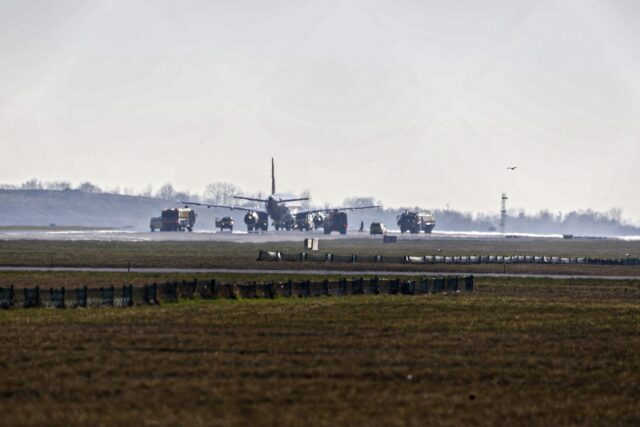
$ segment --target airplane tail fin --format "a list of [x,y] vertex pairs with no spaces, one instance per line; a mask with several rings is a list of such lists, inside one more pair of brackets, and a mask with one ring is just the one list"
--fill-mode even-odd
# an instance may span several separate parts
[[275,179],[275,175],[274,160],[272,156],[271,181],[272,179],[271,194],[271,195],[275,195],[276,190]]

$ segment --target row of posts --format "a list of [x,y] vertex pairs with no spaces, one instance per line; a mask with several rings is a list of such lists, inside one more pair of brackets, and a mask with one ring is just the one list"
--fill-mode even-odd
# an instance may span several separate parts
[[640,265],[640,258],[631,257],[612,259],[576,257],[540,256],[518,255],[511,256],[491,255],[452,256],[436,255],[412,256],[350,255],[342,255],[327,253],[323,254],[302,252],[296,253],[271,252],[260,250],[257,261],[299,261],[345,263],[358,263],[417,264],[581,264],[604,265],[629,265],[633,266]]
[[112,287],[89,288],[85,286],[68,290],[63,287],[44,290],[38,287],[17,289],[13,287],[0,287],[0,308],[8,308],[21,307],[25,308],[42,307],[66,308],[105,307],[130,307],[134,305],[157,305],[161,302],[174,303],[181,299],[246,298],[260,298],[330,296],[339,296],[369,294],[414,295],[424,294],[470,292],[474,290],[474,276],[461,277],[457,276],[439,277],[422,277],[414,279],[381,279],[377,277],[348,279],[342,278],[336,281],[324,280],[316,283],[309,280],[237,284],[218,284],[215,280],[199,281],[198,280],[147,284],[142,286],[125,285],[119,288]]

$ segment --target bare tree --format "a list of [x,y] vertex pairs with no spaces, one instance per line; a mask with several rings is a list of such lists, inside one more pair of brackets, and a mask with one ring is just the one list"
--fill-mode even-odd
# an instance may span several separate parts
[[165,200],[173,200],[176,192],[175,191],[174,187],[169,183],[165,183],[159,190],[157,194],[157,197]]
[[239,189],[234,185],[230,183],[223,182],[219,183],[211,183],[207,185],[203,194],[203,201],[206,203],[224,204],[228,205],[234,202],[233,196],[239,193]]
[[607,217],[613,221],[617,223],[621,223],[622,221],[623,212],[622,208],[617,207],[619,208],[611,208],[606,214]]
[[38,180],[34,178],[31,179],[21,184],[21,189],[28,190],[39,190],[43,189],[43,187],[42,183]]
[[81,184],[80,184],[77,189],[82,192],[92,194],[101,193],[101,189],[97,186],[89,182],[85,182]]
[[49,190],[59,191],[63,191],[71,188],[71,186],[70,182],[66,181],[54,181],[46,183],[45,187]]
[[147,197],[153,197],[153,188],[152,184],[148,184],[140,193],[140,196]]

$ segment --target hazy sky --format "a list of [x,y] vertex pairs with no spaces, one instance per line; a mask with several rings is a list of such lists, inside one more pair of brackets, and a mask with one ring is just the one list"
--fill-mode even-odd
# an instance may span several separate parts
[[[421,205],[426,208],[449,207],[469,211],[498,212],[501,192],[508,192],[510,207],[529,211],[622,208],[626,218],[640,224],[640,2],[633,0],[494,1],[360,0],[320,1],[105,1],[101,2],[0,0],[0,182],[18,184],[32,177],[47,180],[91,181],[103,187],[142,187],[170,182],[177,188],[201,192],[208,182],[229,180],[248,192],[269,191],[270,157],[275,157],[279,190],[296,193],[308,188],[316,202],[338,204],[348,196],[371,195],[391,206]],[[517,171],[507,172],[508,165],[518,165]]]

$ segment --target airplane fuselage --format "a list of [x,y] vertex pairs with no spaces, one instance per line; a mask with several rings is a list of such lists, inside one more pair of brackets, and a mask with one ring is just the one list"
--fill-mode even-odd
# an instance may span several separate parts
[[265,206],[268,213],[273,222],[274,226],[278,229],[280,228],[289,229],[293,228],[294,218],[292,214],[290,209],[285,205],[281,203],[279,199],[270,196],[267,200]]

